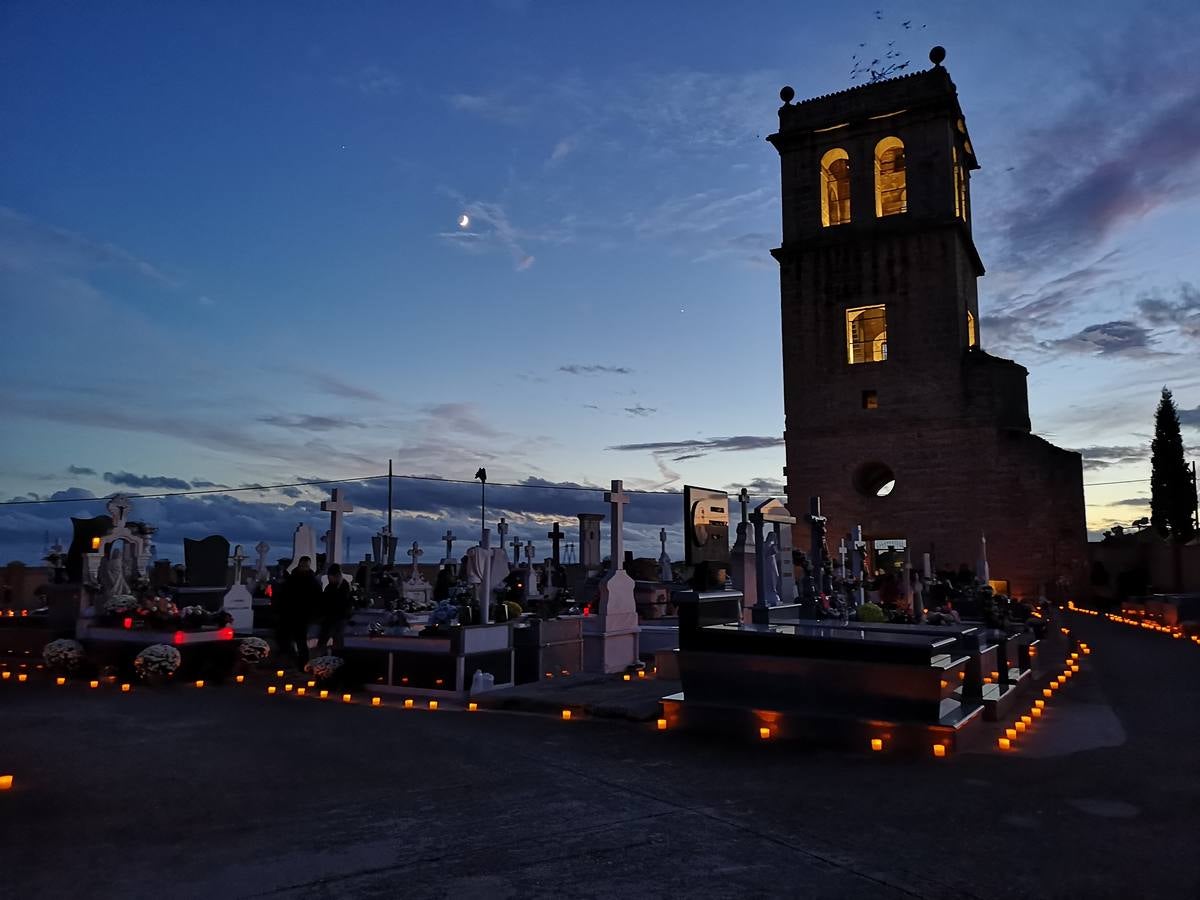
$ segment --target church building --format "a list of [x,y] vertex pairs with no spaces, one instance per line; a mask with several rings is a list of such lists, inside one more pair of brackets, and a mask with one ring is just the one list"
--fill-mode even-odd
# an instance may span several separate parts
[[928,551],[939,569],[975,568],[985,534],[990,574],[1019,596],[1077,596],[1086,589],[1086,534],[1081,457],[1031,433],[1025,367],[984,351],[976,292],[983,265],[972,237],[970,173],[979,167],[953,82],[943,65],[944,51],[934,47],[932,68],[795,103],[792,88],[782,89],[778,132],[767,137],[781,155],[782,244],[772,252],[780,266],[788,506],[799,515],[797,546],[805,546],[803,516],[811,496],[820,495],[833,542],[860,523],[871,551],[904,541],[917,568]]

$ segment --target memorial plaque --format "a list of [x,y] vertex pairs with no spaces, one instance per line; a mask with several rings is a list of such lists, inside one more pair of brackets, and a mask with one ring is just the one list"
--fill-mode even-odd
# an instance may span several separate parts
[[684,485],[685,561],[691,565],[707,562],[728,564],[730,558],[729,541],[729,511],[727,492]]

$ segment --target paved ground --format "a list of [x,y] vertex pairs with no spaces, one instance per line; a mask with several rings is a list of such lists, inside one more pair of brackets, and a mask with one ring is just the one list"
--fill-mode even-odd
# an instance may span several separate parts
[[0,795],[0,895],[13,898],[190,897],[672,897],[676,896],[931,897],[1200,897],[1200,861],[1194,848],[1200,820],[1200,647],[1080,616],[1070,622],[1098,651],[1053,703],[1049,718],[1015,755],[963,754],[944,760],[841,755],[763,743],[716,743],[623,721],[568,721],[518,714],[380,710],[265,695],[249,688],[142,690],[131,695],[0,684],[0,771],[16,774],[17,787]]

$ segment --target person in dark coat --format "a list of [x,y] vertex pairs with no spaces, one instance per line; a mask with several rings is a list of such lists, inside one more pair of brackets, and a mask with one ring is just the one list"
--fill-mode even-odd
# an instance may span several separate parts
[[353,602],[349,582],[344,578],[340,565],[335,563],[327,569],[328,582],[321,595],[319,609],[320,628],[317,647],[319,653],[324,654],[332,637],[334,653],[341,653],[344,647],[345,627],[353,612]]
[[283,596],[280,611],[280,655],[294,655],[301,670],[309,660],[308,629],[321,597],[321,585],[311,567],[311,557],[303,556],[292,571],[287,576],[282,585]]

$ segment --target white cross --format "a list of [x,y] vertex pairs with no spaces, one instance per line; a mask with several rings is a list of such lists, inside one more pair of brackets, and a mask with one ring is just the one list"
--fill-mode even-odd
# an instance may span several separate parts
[[334,488],[331,492],[331,500],[321,502],[321,510],[330,513],[331,518],[326,547],[327,565],[335,563],[341,564],[343,560],[342,519],[343,514],[351,512],[355,509],[348,500],[343,499],[341,488]]
[[106,507],[112,519],[112,526],[115,530],[125,525],[126,516],[130,507],[129,499],[121,493],[111,498]]
[[611,543],[610,547],[611,569],[613,573],[622,571],[624,554],[623,547],[623,521],[624,515],[623,508],[625,504],[629,503],[629,496],[623,492],[623,482],[619,480],[611,480],[611,491],[605,492],[604,501],[610,504],[611,510]]
[[506,536],[509,530],[509,525],[506,521],[505,517],[501,517],[497,525],[497,532],[499,536],[499,546],[503,549],[505,542]]
[[446,543],[446,558],[448,559],[452,558],[452,551],[453,543],[456,539],[456,537],[449,528],[446,533],[442,536],[442,540]]
[[846,560],[848,553],[848,549],[844,537],[843,537],[840,542],[838,549],[840,560],[841,576],[844,580],[846,576]]
[[415,580],[418,575],[418,565],[419,557],[423,555],[423,552],[420,548],[418,542],[414,540],[409,551],[406,552],[412,559],[412,576]]

